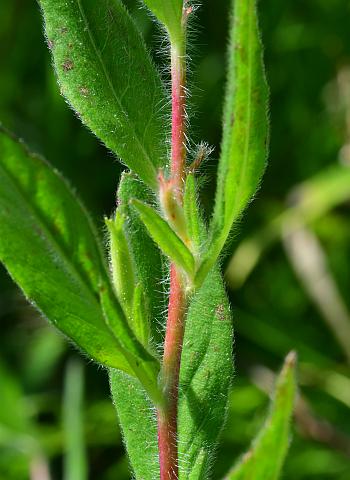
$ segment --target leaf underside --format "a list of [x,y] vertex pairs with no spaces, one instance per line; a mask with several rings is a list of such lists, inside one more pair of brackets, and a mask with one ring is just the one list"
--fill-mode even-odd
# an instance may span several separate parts
[[166,100],[166,94],[158,72],[153,64],[140,33],[120,0],[43,0],[39,0],[44,16],[47,41],[52,53],[55,68],[61,91],[83,122],[116,154],[151,187],[156,188],[156,177],[158,168],[167,165],[167,151],[164,125]]

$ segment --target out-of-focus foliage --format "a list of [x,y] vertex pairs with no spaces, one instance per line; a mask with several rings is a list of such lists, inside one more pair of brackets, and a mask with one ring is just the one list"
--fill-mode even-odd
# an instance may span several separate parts
[[[267,394],[272,376],[289,350],[296,349],[300,360],[299,379],[301,395],[297,405],[294,436],[284,469],[283,478],[287,480],[348,480],[350,472],[350,366],[329,317],[338,319],[341,304],[343,324],[349,326],[350,244],[349,201],[345,201],[305,226],[317,243],[305,241],[305,235],[292,238],[287,226],[261,258],[245,283],[231,294],[235,323],[236,375],[232,392],[227,425],[222,435],[214,478],[225,475],[235,458],[246,450],[263,423],[268,402]],[[263,184],[241,227],[237,226],[227,257],[246,239],[256,234],[298,199],[289,193],[328,167],[350,163],[350,52],[349,31],[350,5],[344,0],[260,0],[260,8],[267,72],[271,90],[271,154]],[[0,119],[9,128],[25,139],[33,149],[42,153],[77,186],[80,195],[96,218],[111,214],[120,171],[118,163],[79,122],[59,94],[50,64],[49,53],[43,39],[40,11],[35,1],[2,0],[0,20]],[[0,360],[0,480],[27,480],[29,468],[33,479],[47,477],[48,464],[52,480],[62,478],[65,447],[62,411],[62,393],[68,357],[75,356],[73,348],[51,330],[24,301],[2,268],[0,278],[1,355]],[[210,174],[202,192],[204,204],[212,200],[216,162],[220,140],[228,23],[228,2],[204,0],[191,27],[193,48],[190,53],[194,61],[189,81],[195,85],[189,112],[194,121],[193,141],[206,140],[216,148],[208,163]],[[83,414],[85,443],[89,460],[89,478],[126,480],[130,478],[108,389],[108,381],[94,365],[87,364],[85,371],[85,389]],[[147,41],[159,53],[159,38],[147,15],[134,0],[125,0],[141,26]],[[301,249],[306,259],[324,258],[324,264],[309,262],[307,271],[298,268]],[[326,272],[326,291],[322,279],[309,273]],[[329,298],[330,284],[337,293]],[[160,63],[164,57],[156,54],[155,62]],[[310,277],[318,288],[310,288]]]

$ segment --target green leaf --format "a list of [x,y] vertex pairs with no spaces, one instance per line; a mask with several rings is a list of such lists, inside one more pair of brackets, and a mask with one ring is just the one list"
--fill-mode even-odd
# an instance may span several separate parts
[[133,373],[118,349],[118,344],[105,324],[99,301],[99,285],[102,278],[108,279],[94,228],[87,213],[59,174],[53,170],[44,160],[31,153],[19,142],[0,129],[0,261],[5,265],[15,282],[19,284],[28,299],[59,329],[70,338],[91,357],[101,363]]
[[[19,284],[30,301],[34,303],[52,323],[97,361],[111,367],[119,368],[140,379],[153,399],[159,400],[157,381],[159,363],[140,343],[133,335],[118,300],[112,291],[93,226],[85,211],[59,175],[52,170],[42,159],[30,153],[20,144],[1,130],[0,138],[0,258],[15,281]],[[103,304],[103,312],[100,303],[100,297]]]
[[267,114],[268,92],[262,58],[262,49],[257,21],[256,0],[235,0],[234,5],[233,24],[231,28],[231,40],[229,50],[229,62],[228,81],[225,101],[224,114],[223,136],[218,171],[218,178],[215,205],[210,232],[210,242],[206,249],[206,254],[197,276],[197,284],[201,283],[222,250],[233,224],[240,216],[257,189],[266,165],[266,156],[268,136],[268,118]]
[[64,461],[64,480],[86,480],[88,476],[88,467],[86,453],[84,434],[83,402],[84,396],[84,368],[82,362],[75,360],[70,360],[66,368],[63,407],[64,437],[65,454]]
[[130,366],[134,375],[138,378],[155,404],[160,405],[163,399],[159,389],[157,380],[159,371],[159,361],[139,342],[125,319],[124,313],[113,291],[106,285],[101,286],[101,302],[106,323],[110,328],[118,342],[118,346],[120,350]]
[[188,315],[186,321],[180,372],[179,423],[179,442],[180,480],[204,480],[209,478],[210,468],[214,459],[219,434],[224,424],[233,374],[233,359],[232,355],[233,341],[232,319],[228,301],[219,271],[216,267],[210,272],[201,288],[194,296],[190,304]]
[[46,36],[53,55],[54,64],[61,91],[83,122],[114,152],[149,185],[156,188],[157,169],[167,163],[166,133],[163,108],[166,103],[166,95],[158,72],[152,62],[140,34],[131,18],[120,0],[39,0],[44,15]]
[[296,356],[292,351],[286,358],[283,368],[277,380],[274,398],[271,407],[270,413],[266,422],[260,433],[254,441],[250,449],[227,476],[225,480],[278,480],[289,445],[291,416],[293,411],[296,388],[295,372]]
[[150,235],[164,253],[191,277],[193,276],[195,264],[193,256],[191,252],[183,242],[176,234],[165,220],[151,207],[137,200],[133,200],[132,204],[138,212]]
[[[144,305],[151,323],[151,334],[157,344],[163,343],[160,333],[160,323],[164,317],[164,311],[166,307],[166,298],[163,290],[165,286],[162,282],[162,272],[165,272],[160,251],[149,235],[137,212],[130,205],[130,199],[134,198],[151,203],[154,199],[141,182],[131,174],[123,174],[118,191],[118,205],[127,221],[125,226],[126,232],[136,268],[137,280],[141,286],[147,301]],[[111,391],[121,426],[130,462],[136,479],[151,480],[159,479],[159,469],[157,439],[157,423],[152,404],[139,383],[135,379],[116,370],[110,369],[110,376]],[[135,302],[138,295],[135,290],[134,298]]]
[[124,173],[119,184],[117,199],[118,203],[118,208],[126,220],[124,227],[128,242],[131,249],[134,262],[137,283],[141,283],[147,302],[148,315],[151,322],[151,334],[156,344],[161,343],[162,339],[159,333],[159,325],[163,320],[163,316],[167,303],[166,292],[166,288],[162,281],[163,277],[167,274],[168,265],[166,259],[161,254],[160,250],[150,237],[146,228],[135,209],[130,204],[130,200],[136,198],[150,204],[154,203],[155,199],[152,193],[138,180],[136,176],[129,173]]
[[183,34],[182,29],[182,18],[183,0],[144,0],[144,2],[156,17],[165,27],[169,34],[172,43],[177,44],[181,43]]
[[136,480],[159,480],[159,469],[157,435],[157,425],[156,416],[150,401],[138,382],[133,378],[118,370],[110,369],[110,386],[113,399],[117,412],[119,421],[121,425],[126,448]]

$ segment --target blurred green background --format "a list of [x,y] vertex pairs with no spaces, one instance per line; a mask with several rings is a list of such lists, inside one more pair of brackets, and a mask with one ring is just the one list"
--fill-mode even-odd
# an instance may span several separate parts
[[[234,313],[236,372],[226,427],[220,443],[213,478],[220,478],[257,432],[265,417],[271,383],[286,353],[293,348],[298,351],[300,395],[296,410],[293,439],[282,477],[287,480],[348,480],[350,476],[350,223],[349,212],[350,188],[350,3],[346,0],[260,0],[261,23],[265,48],[266,69],[271,89],[271,148],[268,168],[260,191],[234,235],[224,264]],[[25,300],[1,266],[0,279],[1,352],[0,357],[0,480],[61,480],[70,459],[73,423],[78,437],[80,425],[87,450],[89,479],[129,479],[130,475],[104,371],[84,360],[64,338],[53,331]],[[43,155],[68,178],[102,227],[101,217],[113,210],[120,169],[118,162],[79,122],[59,94],[44,39],[40,12],[35,0],[0,0],[0,121]],[[214,191],[215,161],[220,143],[228,19],[228,0],[203,1],[192,28],[191,55],[193,61],[190,80],[193,85],[191,103],[193,144],[203,138],[216,148],[207,166],[207,179],[202,194],[204,204],[208,207]],[[159,64],[165,59],[158,55],[160,36],[138,4],[132,0],[124,0],[137,20]],[[74,452],[84,462],[83,448]]]

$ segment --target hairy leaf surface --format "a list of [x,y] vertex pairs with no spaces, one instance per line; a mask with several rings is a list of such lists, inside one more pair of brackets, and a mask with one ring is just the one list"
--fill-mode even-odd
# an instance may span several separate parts
[[164,25],[168,32],[173,43],[177,43],[181,41],[182,33],[182,25],[181,27],[182,16],[183,0],[144,0],[144,2],[149,8],[160,22]]
[[290,431],[290,425],[296,391],[295,369],[296,357],[295,353],[291,352],[287,357],[282,370],[277,380],[274,398],[271,407],[270,413],[266,422],[260,433],[254,441],[250,449],[227,476],[225,480],[278,480],[289,445]]
[[262,58],[262,49],[257,21],[256,0],[235,0],[234,5],[233,24],[231,28],[231,40],[229,50],[229,69],[224,111],[223,136],[218,171],[218,176],[215,206],[211,227],[210,243],[208,251],[198,274],[198,284],[202,281],[222,250],[233,224],[239,217],[256,191],[266,165],[266,150],[268,135],[268,121],[267,112],[268,92]]
[[209,478],[210,468],[214,458],[217,441],[225,420],[229,391],[231,386],[233,371],[233,359],[232,355],[233,339],[232,319],[226,294],[219,271],[216,267],[210,272],[201,288],[194,297],[191,302],[186,322],[180,373],[179,426],[179,478],[185,480],[203,480]]
[[123,352],[121,346],[136,355],[141,363],[148,362],[151,368],[156,368],[157,362],[145,354],[142,346],[129,332],[128,326],[119,306],[116,310],[119,314],[114,323],[114,332],[119,331],[116,337],[106,325],[100,303],[101,285],[108,289],[109,281],[107,272],[94,228],[86,212],[64,181],[44,160],[32,154],[20,143],[1,130],[0,135],[0,258],[13,278],[20,286],[29,300],[59,329],[69,337],[95,360],[103,364],[123,370],[131,374],[135,374]]
[[156,175],[158,167],[165,165],[167,157],[163,108],[166,102],[163,85],[146,49],[141,36],[134,23],[120,0],[39,0],[44,16],[46,33],[49,46],[52,52],[57,77],[63,94],[81,119],[98,137],[150,186],[156,187]]

